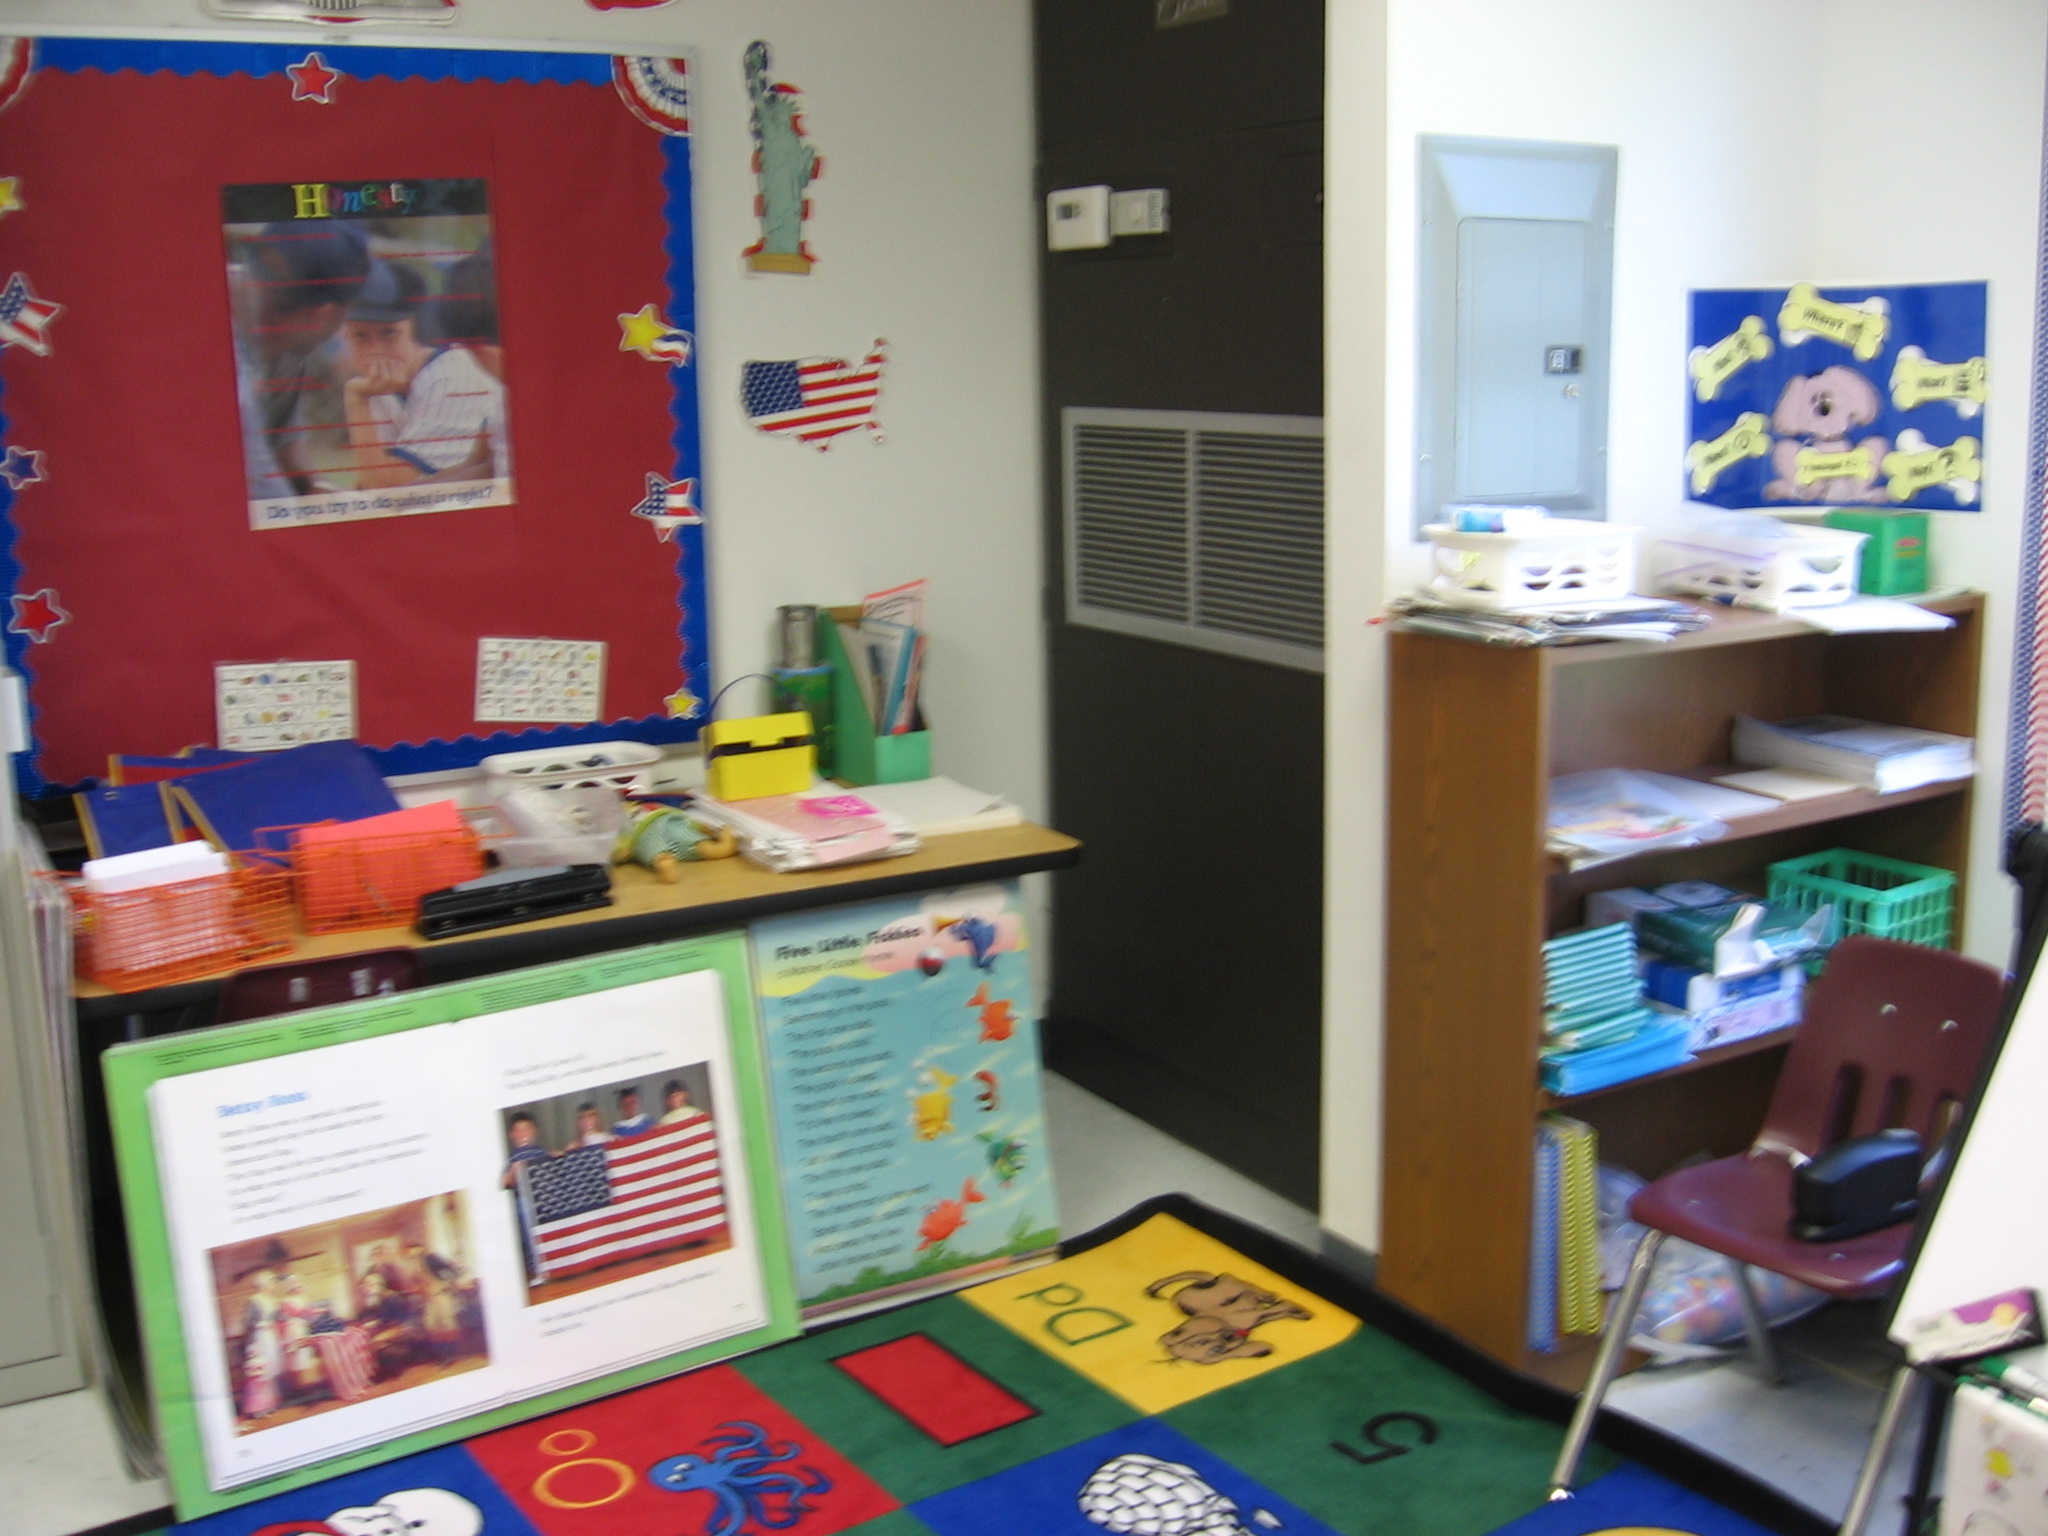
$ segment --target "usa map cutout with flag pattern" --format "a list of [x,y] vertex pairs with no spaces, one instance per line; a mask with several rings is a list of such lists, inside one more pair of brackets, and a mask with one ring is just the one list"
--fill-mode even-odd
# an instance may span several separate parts
[[743,365],[742,400],[747,419],[759,430],[770,435],[792,435],[822,450],[838,435],[863,427],[878,441],[883,431],[874,414],[880,391],[887,343],[878,337],[868,354],[856,365],[839,358],[767,362],[749,361]]

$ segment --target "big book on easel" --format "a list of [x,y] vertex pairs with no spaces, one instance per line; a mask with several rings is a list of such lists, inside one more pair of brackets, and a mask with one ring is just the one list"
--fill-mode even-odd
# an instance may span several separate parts
[[737,937],[648,949],[124,1047],[108,1055],[106,1070],[137,1270],[154,1407],[181,1514],[194,1514],[786,1337],[796,1329],[745,960]]

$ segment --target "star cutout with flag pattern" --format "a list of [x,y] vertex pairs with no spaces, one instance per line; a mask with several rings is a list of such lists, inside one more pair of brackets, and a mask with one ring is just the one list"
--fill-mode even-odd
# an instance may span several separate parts
[[647,360],[682,366],[690,362],[694,344],[689,333],[670,326],[656,305],[648,303],[638,313],[617,315],[623,333],[618,350],[636,352]]
[[0,476],[12,490],[19,490],[28,485],[42,482],[46,477],[41,466],[44,456],[41,451],[24,449],[18,446],[9,446],[0,461]]
[[20,194],[20,177],[0,177],[0,216],[22,209],[25,205]]
[[673,542],[676,527],[701,524],[702,518],[694,501],[698,481],[693,476],[671,481],[661,475],[651,473],[646,476],[647,495],[631,509],[631,515],[646,521],[655,529],[658,542]]
[[332,92],[336,83],[344,77],[342,73],[329,67],[321,52],[313,51],[297,64],[288,66],[285,71],[292,81],[292,101],[310,101],[321,104],[332,104]]
[[35,644],[47,643],[52,632],[73,617],[58,603],[55,589],[46,587],[32,594],[14,594],[11,599],[13,613],[8,627],[12,632],[27,635]]

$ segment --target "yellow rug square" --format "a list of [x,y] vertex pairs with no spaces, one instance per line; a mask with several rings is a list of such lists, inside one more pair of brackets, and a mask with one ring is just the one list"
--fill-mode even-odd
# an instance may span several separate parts
[[1144,1413],[1155,1414],[1310,1356],[1347,1339],[1359,1326],[1357,1318],[1298,1288],[1228,1246],[1163,1213],[1102,1245],[1029,1272],[964,1290],[962,1299]]

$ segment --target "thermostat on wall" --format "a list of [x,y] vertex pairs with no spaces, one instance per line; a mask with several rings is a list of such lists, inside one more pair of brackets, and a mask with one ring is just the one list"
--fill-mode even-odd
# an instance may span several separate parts
[[1054,251],[1104,248],[1111,243],[1110,220],[1111,190],[1106,184],[1056,190],[1047,194],[1047,247]]

